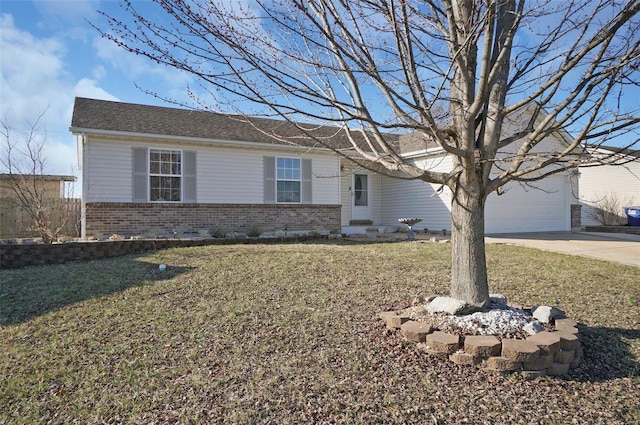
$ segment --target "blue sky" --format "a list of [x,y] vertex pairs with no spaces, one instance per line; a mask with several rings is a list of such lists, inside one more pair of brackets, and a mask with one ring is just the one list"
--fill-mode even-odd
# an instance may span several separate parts
[[[68,130],[70,124],[74,97],[78,96],[145,104],[161,105],[162,101],[143,92],[137,85],[178,101],[188,103],[187,86],[194,82],[191,76],[155,64],[141,57],[130,54],[104,38],[89,25],[88,21],[104,27],[104,21],[96,10],[102,10],[113,16],[123,13],[117,0],[0,0],[0,116],[17,128],[33,121],[46,109],[42,122],[47,132],[44,156],[47,161],[44,172],[55,174],[78,174],[75,140]],[[148,13],[154,20],[154,5],[147,0],[134,2],[139,12]],[[235,0],[240,3],[246,0]]]
[[96,10],[103,10],[116,15],[120,10],[117,1],[82,0],[50,1],[2,0],[0,4],[0,116],[17,129],[24,128],[25,123],[34,121],[46,109],[42,120],[47,136],[44,155],[46,159],[45,172],[53,174],[78,174],[75,139],[69,131],[74,97],[78,96],[137,103],[162,105],[161,101],[137,88],[136,83],[146,88],[160,90],[163,95],[187,101],[186,88],[191,78],[128,53],[103,38],[86,21],[100,23],[101,19]]

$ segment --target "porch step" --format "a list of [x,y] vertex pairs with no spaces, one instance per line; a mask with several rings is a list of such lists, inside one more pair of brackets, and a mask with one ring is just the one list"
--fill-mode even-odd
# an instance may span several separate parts
[[374,221],[370,220],[351,220],[350,222],[350,226],[363,226],[372,225]]

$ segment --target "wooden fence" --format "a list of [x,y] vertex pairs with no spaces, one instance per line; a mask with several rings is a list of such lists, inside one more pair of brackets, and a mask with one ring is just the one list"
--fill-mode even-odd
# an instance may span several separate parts
[[[12,199],[2,198],[0,201],[0,239],[5,239],[38,237],[39,235],[35,228],[34,222],[29,215],[28,212],[18,205]],[[47,208],[51,224],[50,228],[56,228],[63,224],[64,225],[58,236],[76,237],[80,236],[81,204],[81,199],[53,199],[48,202]]]

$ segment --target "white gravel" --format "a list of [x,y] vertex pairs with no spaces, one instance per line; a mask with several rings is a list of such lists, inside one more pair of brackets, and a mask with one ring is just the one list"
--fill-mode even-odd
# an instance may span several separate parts
[[528,334],[524,330],[524,326],[535,320],[531,315],[521,310],[513,308],[497,308],[484,312],[480,312],[464,315],[430,314],[427,310],[428,304],[426,305],[418,305],[405,310],[411,319],[429,323],[437,329],[444,331],[448,331],[460,334],[473,335],[494,335],[503,337],[508,336],[525,336]]
[[514,310],[491,310],[487,312],[478,312],[467,315],[457,316],[448,316],[443,318],[447,325],[452,328],[457,328],[470,333],[482,335],[504,335],[520,333],[525,325],[530,322],[531,316],[523,312]]

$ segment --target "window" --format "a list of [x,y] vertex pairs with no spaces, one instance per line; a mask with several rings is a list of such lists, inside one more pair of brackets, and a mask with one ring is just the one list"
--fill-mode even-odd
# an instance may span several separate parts
[[313,175],[312,172],[312,159],[307,159],[264,156],[264,202],[268,204],[271,203],[288,203],[311,204],[313,199],[312,194]]
[[298,158],[283,158],[279,157],[276,161],[276,172],[277,202],[280,203],[299,203],[301,200],[301,160]]
[[182,152],[177,150],[149,149],[149,197],[150,201],[161,202],[180,202],[182,199]]
[[365,174],[355,174],[354,177],[355,188],[354,193],[354,206],[368,206],[368,176]]
[[162,149],[151,149],[144,147],[133,147],[132,158],[133,162],[132,201],[137,203],[156,202],[178,202],[197,203],[196,166],[197,151]]

